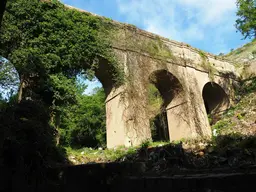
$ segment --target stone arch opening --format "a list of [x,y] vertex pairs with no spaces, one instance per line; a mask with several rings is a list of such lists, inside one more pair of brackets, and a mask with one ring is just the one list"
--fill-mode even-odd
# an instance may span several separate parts
[[[105,147],[108,142],[109,142],[107,138],[110,133],[107,128],[107,121],[108,117],[106,114],[108,110],[112,110],[111,105],[107,108],[106,100],[108,95],[117,84],[115,80],[116,71],[112,65],[108,63],[108,61],[103,59],[99,59],[97,65],[92,69],[85,65],[80,70],[76,77],[76,81],[82,85],[86,84],[88,86],[83,92],[81,96],[79,92],[79,101],[74,111],[77,113],[77,119],[74,128],[67,131],[65,129],[60,131],[65,133],[62,135],[68,134],[70,135],[69,144],[73,148],[92,147],[92,148]],[[60,113],[58,113],[55,118],[56,124],[60,125],[61,121],[63,120]],[[65,144],[66,140],[62,140],[60,139],[60,143]],[[81,86],[83,90],[84,88]]]
[[119,94],[119,89],[122,84],[121,80],[122,76],[120,74],[122,69],[115,66],[109,63],[109,61],[103,58],[99,58],[99,64],[94,70],[95,77],[100,81],[104,90],[105,94],[105,98],[106,128],[106,140],[107,148],[112,148],[118,146],[125,145],[126,140],[125,136],[126,132],[125,131],[124,110],[122,101],[121,94]]
[[228,96],[225,92],[221,86],[213,82],[210,82],[206,83],[203,89],[202,95],[203,97],[205,107],[207,114],[217,114],[222,112],[228,108],[229,104],[229,100]]
[[107,98],[108,94],[109,95],[113,88],[117,88],[118,87],[118,83],[116,79],[117,75],[118,77],[118,72],[116,68],[112,65],[109,62],[109,61],[103,58],[99,58],[99,62],[98,66],[94,69],[95,75],[95,77],[99,80],[102,85],[103,88]]
[[154,85],[159,92],[160,95],[162,100],[161,106],[159,106],[159,110],[151,115],[150,122],[151,120],[151,131],[152,129],[152,125],[153,125],[156,132],[155,135],[156,133],[155,139],[153,134],[152,132],[153,138],[153,140],[173,140],[174,137],[175,139],[175,134],[176,134],[174,130],[179,128],[177,122],[180,120],[177,120],[176,113],[173,113],[173,109],[175,109],[181,103],[182,93],[183,91],[182,86],[178,79],[171,73],[166,70],[158,70],[150,75],[150,83]]
[[0,99],[6,100],[8,101],[18,93],[18,89],[20,84],[20,80],[19,75],[16,69],[12,64],[12,63],[5,58],[1,56],[0,57],[0,95]]

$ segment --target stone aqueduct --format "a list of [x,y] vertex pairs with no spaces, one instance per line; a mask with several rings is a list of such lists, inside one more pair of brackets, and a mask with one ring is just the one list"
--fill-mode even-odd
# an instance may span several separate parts
[[208,119],[207,113],[214,112],[220,112],[228,108],[232,101],[234,89],[238,75],[235,70],[234,66],[227,61],[208,53],[203,52],[186,44],[167,39],[139,29],[134,26],[113,21],[114,41],[113,50],[121,65],[127,80],[122,86],[116,87],[108,72],[110,70],[106,61],[102,60],[96,73],[97,77],[101,82],[107,95],[106,102],[106,118],[107,140],[107,147],[111,148],[122,145],[129,146],[138,145],[146,140],[151,139],[150,122],[150,115],[147,107],[147,89],[145,88],[148,83],[153,83],[159,91],[163,99],[168,122],[169,136],[171,141],[184,138],[211,137],[211,130]]

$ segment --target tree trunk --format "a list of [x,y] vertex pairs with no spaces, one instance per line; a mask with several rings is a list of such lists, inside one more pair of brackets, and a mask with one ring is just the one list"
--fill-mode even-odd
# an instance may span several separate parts
[[59,145],[60,137],[59,129],[60,123],[60,119],[61,115],[59,111],[57,111],[56,114],[55,119],[56,133],[56,145],[58,146]]
[[22,99],[23,93],[23,89],[25,85],[24,79],[22,77],[20,83],[20,84],[18,92],[18,103],[20,103]]
[[6,5],[7,1],[8,0],[1,0],[0,5],[0,28],[1,26],[2,20]]

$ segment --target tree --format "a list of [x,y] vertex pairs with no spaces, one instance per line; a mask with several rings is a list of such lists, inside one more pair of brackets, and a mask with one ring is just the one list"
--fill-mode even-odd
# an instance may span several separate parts
[[[6,58],[14,65],[18,72],[20,78],[19,101],[26,97],[30,97],[34,99],[43,99],[50,107],[54,101],[55,106],[66,102],[74,102],[75,92],[73,88],[74,78],[81,70],[85,71],[97,67],[98,58],[102,57],[108,60],[112,59],[109,41],[104,37],[108,33],[106,29],[107,24],[103,19],[84,13],[75,10],[67,9],[64,5],[57,1],[50,1],[52,2],[33,0],[17,0],[7,2],[7,10],[3,20],[2,29],[0,32],[0,54]],[[63,85],[67,85],[66,89]]]
[[81,73],[90,76],[98,69],[99,61],[104,60],[110,67],[113,74],[113,80],[120,79],[121,73],[111,48],[111,40],[108,34],[113,31],[110,21],[103,18],[90,15],[90,14],[67,8],[57,0],[48,1],[28,0],[16,0],[14,1],[8,1],[0,32],[0,54],[11,62],[18,72],[20,80],[19,94],[19,101],[23,102],[24,98],[29,97],[34,101],[43,101],[44,105],[49,109],[51,114],[50,121],[56,128],[60,128],[69,134],[73,134],[75,139],[71,141],[74,145],[83,145],[91,139],[92,146],[103,138],[105,126],[105,116],[104,100],[99,96],[94,97],[77,95],[76,76]]
[[256,0],[237,0],[237,8],[238,6],[237,16],[239,17],[236,21],[236,27],[242,34],[245,38],[255,38],[256,36]]
[[83,93],[86,87],[83,84],[77,83],[77,89],[78,103],[74,105],[67,105],[60,108],[59,130],[60,132],[60,144],[63,145],[80,148],[81,147],[94,147],[105,146],[106,142],[106,123],[105,118],[105,94],[103,88],[95,89],[93,95],[84,95]]

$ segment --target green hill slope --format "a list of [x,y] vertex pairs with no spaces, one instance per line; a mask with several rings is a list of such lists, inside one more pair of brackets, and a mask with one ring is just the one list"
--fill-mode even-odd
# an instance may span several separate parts
[[256,77],[243,81],[240,90],[237,91],[236,99],[237,99],[236,104],[227,111],[221,116],[219,121],[215,123],[212,127],[213,131],[214,132],[218,135],[239,134],[249,136],[256,135]]
[[242,78],[247,78],[256,75],[256,40],[253,40],[253,41],[239,48],[232,51],[223,57],[233,62],[237,68],[240,72],[242,76]]
[[243,80],[241,83],[241,86],[239,90],[237,90],[236,99],[236,104],[221,116],[220,120],[212,126],[213,132],[220,135],[234,134],[251,135],[256,135],[256,75],[256,40],[253,41],[237,49],[233,50],[223,57],[234,63],[234,64],[239,71]]

